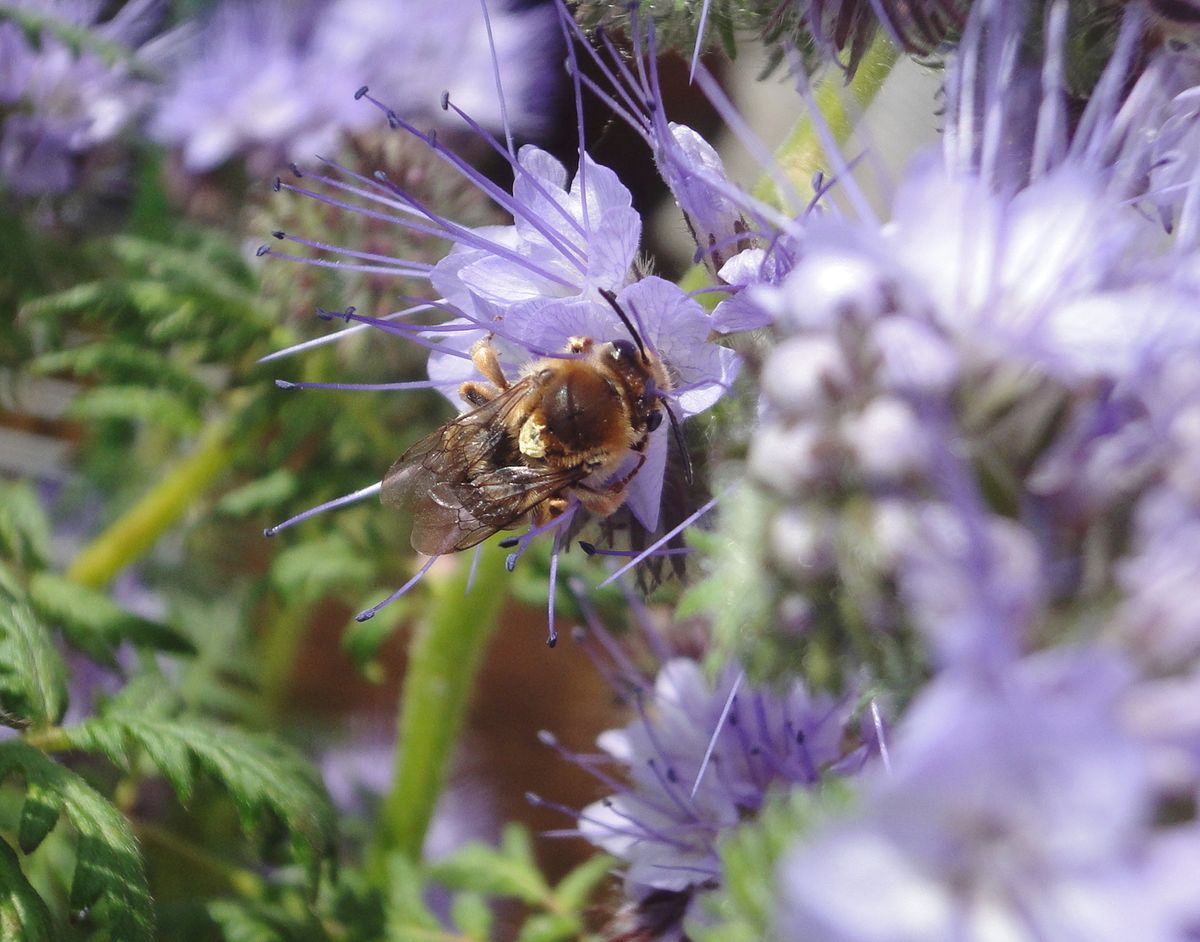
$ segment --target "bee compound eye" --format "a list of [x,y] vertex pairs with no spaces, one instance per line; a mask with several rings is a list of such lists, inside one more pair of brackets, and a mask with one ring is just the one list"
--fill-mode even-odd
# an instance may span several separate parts
[[649,413],[647,420],[647,430],[652,433],[661,426],[663,419],[663,412],[657,409]]
[[621,360],[623,359],[632,360],[636,359],[637,355],[636,349],[630,341],[624,340],[611,341],[612,351],[612,355],[614,359]]

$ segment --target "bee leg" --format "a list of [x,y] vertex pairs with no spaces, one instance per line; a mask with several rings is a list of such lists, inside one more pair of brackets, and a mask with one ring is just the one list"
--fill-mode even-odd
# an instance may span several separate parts
[[499,395],[501,390],[493,386],[475,381],[466,381],[459,386],[459,396],[474,408],[478,408],[491,401]]
[[474,343],[470,349],[470,355],[475,368],[491,383],[500,391],[507,389],[509,384],[503,373],[499,363],[498,356],[492,344],[492,335],[489,334]]
[[560,496],[548,498],[537,505],[532,510],[532,522],[534,526],[541,526],[562,515],[569,504],[569,500],[565,497]]
[[624,503],[625,490],[648,458],[644,453],[639,455],[638,463],[626,474],[598,490],[581,483],[575,486],[580,501],[588,511],[598,517],[603,518],[611,515]]

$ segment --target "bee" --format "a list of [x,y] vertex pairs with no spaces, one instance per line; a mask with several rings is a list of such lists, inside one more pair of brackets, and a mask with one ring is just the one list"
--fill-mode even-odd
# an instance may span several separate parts
[[589,337],[570,337],[562,356],[543,357],[528,364],[515,382],[509,383],[501,369],[489,334],[470,349],[473,363],[487,382],[463,382],[459,395],[473,408],[414,444],[391,466],[382,481],[381,498],[383,504],[409,511],[414,519],[411,543],[418,552],[433,556],[470,548],[496,533],[528,522],[540,527],[561,516],[574,501],[601,520],[615,513],[624,503],[626,490],[646,460],[649,437],[662,423],[666,413],[678,438],[679,426],[663,395],[671,389],[668,371],[660,358],[646,349],[639,335],[612,297],[606,296],[634,338],[601,342]]

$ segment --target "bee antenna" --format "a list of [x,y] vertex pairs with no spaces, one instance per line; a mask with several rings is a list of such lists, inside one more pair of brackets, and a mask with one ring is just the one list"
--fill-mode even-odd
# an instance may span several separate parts
[[644,362],[649,362],[641,335],[618,302],[615,293],[609,289],[600,289],[599,293],[613,309],[631,335]]
[[693,482],[693,470],[689,452],[683,434],[681,425],[674,411],[664,399],[663,404],[668,416],[674,439],[682,457],[685,482],[690,486]]

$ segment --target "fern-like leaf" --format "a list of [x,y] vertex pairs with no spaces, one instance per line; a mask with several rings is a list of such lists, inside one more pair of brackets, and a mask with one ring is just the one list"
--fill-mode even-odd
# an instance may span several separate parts
[[19,828],[22,849],[27,853],[34,850],[64,811],[78,835],[75,870],[68,904],[77,911],[92,911],[98,921],[107,925],[112,939],[124,942],[150,942],[153,936],[154,915],[142,858],[127,819],[108,801],[81,778],[22,741],[0,742],[0,781],[17,774],[24,779],[26,790]]
[[49,632],[25,603],[2,599],[0,603],[0,718],[6,725],[44,727],[57,723],[66,708],[67,695],[65,666],[51,640]]
[[114,602],[104,593],[85,587],[54,573],[44,571],[33,574],[29,583],[29,600],[34,609],[48,622],[62,630],[68,641],[97,660],[111,664],[111,650],[122,641],[141,647],[174,654],[195,654],[195,648],[187,638],[167,625],[128,613]]
[[244,829],[251,833],[270,821],[280,822],[289,834],[293,856],[304,866],[312,891],[318,887],[321,861],[333,854],[336,835],[336,819],[331,803],[313,768],[301,754],[272,737],[248,733],[233,727],[198,718],[166,716],[144,706],[138,709],[128,702],[117,702],[104,714],[68,731],[72,744],[84,750],[102,753],[115,763],[129,769],[137,750],[144,754],[164,776],[184,803],[192,796],[198,771],[205,773],[225,789],[240,812]]
[[49,557],[50,525],[32,487],[24,482],[0,485],[0,552],[23,565],[44,564]]
[[26,879],[19,865],[17,856],[5,841],[0,840],[0,942],[52,942],[57,936],[48,910],[44,902]]

